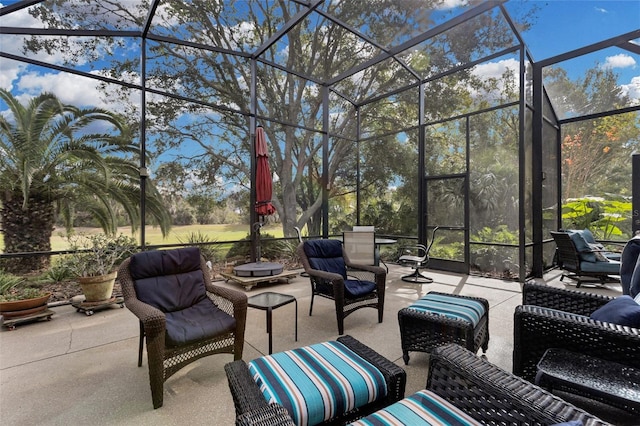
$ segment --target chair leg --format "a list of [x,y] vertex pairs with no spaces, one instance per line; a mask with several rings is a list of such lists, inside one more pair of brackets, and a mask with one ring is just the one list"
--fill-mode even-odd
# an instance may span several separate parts
[[427,284],[433,282],[433,279],[424,275],[421,273],[419,268],[416,268],[414,272],[411,274],[400,277],[403,281],[413,283]]
[[312,314],[312,311],[314,300],[315,293],[312,290],[312,294],[310,303],[309,316],[313,315]]
[[144,343],[144,327],[142,321],[139,322],[140,331],[139,346],[138,363],[138,367],[142,366],[143,351]]

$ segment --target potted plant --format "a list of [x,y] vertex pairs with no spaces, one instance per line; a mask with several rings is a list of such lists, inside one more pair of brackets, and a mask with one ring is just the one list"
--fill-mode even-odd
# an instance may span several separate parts
[[115,236],[108,236],[104,234],[80,234],[67,237],[72,251],[65,260],[65,265],[76,277],[83,291],[86,302],[101,302],[111,299],[117,272],[116,265],[135,252],[137,248],[137,240],[122,234]]
[[35,287],[31,287],[27,285],[27,280],[21,277],[4,272],[0,270],[0,314],[6,319],[14,319],[28,316],[44,312],[47,308],[47,302],[52,294]]

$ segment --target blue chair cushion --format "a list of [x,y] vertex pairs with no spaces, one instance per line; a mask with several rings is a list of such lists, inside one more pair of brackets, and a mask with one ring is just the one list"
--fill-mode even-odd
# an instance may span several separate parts
[[346,266],[343,256],[342,245],[341,241],[337,240],[330,240],[322,239],[320,240],[311,240],[304,243],[304,250],[306,255],[309,260],[310,266],[314,269],[340,274],[345,280],[347,279]]
[[480,423],[440,396],[428,390],[422,390],[387,407],[350,424],[353,426],[384,426],[407,425],[458,425],[462,426],[471,425],[480,425]]
[[616,298],[610,301],[592,313],[590,317],[595,320],[632,327],[636,328],[640,328],[640,305],[630,296],[624,295]]
[[169,312],[181,310],[191,306],[206,298],[206,292],[203,273],[200,268],[200,252],[197,247],[183,249],[150,251],[139,253],[132,256],[129,267],[138,299],[165,312]]
[[376,283],[374,282],[348,279],[344,281],[345,287],[345,294],[349,297],[356,298],[368,294],[372,292],[376,289]]
[[339,342],[330,341],[261,357],[248,363],[249,371],[268,403],[278,403],[286,408],[296,425],[315,425],[357,408],[386,397],[388,391],[384,377],[376,367]]
[[596,261],[592,262],[588,261],[581,261],[580,266],[581,271],[585,272],[594,273],[599,273],[609,275],[620,275],[620,262],[611,260],[607,261]]
[[453,295],[449,296],[445,295],[427,293],[427,294],[411,305],[407,308],[423,312],[427,312],[438,315],[442,315],[450,318],[463,320],[472,324],[475,329],[485,312],[485,308],[483,304],[478,301],[464,298]]
[[580,231],[575,231],[573,232],[568,232],[571,238],[575,245],[581,260],[587,262],[596,262],[596,257],[588,243],[585,239]]
[[236,323],[236,319],[218,308],[214,304],[209,298],[206,298],[190,307],[182,310],[166,313],[166,344],[169,346],[180,346],[227,333],[231,332],[235,329]]
[[179,346],[215,336],[233,330],[236,322],[234,318],[218,308],[207,296],[201,265],[200,250],[196,247],[143,252],[132,256],[129,267],[138,299],[164,312],[166,320],[166,345],[171,346]]

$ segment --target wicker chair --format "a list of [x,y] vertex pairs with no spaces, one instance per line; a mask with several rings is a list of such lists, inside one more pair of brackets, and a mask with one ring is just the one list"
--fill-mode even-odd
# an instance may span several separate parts
[[[146,337],[151,392],[154,409],[163,406],[163,384],[169,377],[188,364],[202,357],[218,353],[232,353],[237,361],[242,358],[247,306],[247,296],[241,292],[217,286],[212,284],[209,270],[197,247],[172,250],[154,251],[139,253],[124,261],[117,273],[127,308],[139,318],[140,332],[138,366],[142,365],[143,345]],[[189,307],[198,304],[196,315],[203,321],[190,331],[181,319],[193,322],[189,315]],[[167,318],[183,332],[184,341],[179,344],[167,332]],[[181,293],[170,290],[175,284],[180,284]],[[189,298],[194,302],[191,306],[180,306]],[[167,310],[166,304],[174,304]]]
[[448,344],[437,348],[431,353],[427,385],[427,389],[431,390],[483,424],[518,425],[547,425],[574,420],[581,420],[584,426],[606,425],[601,420],[553,395],[552,394],[505,371],[456,344]]
[[[298,244],[297,253],[307,274],[309,274],[312,292],[309,314],[311,316],[315,295],[334,300],[339,334],[344,334],[344,318],[356,310],[367,307],[377,309],[379,324],[383,321],[386,273],[384,268],[377,266],[353,264],[343,250],[340,240],[311,240]],[[365,286],[370,286],[371,290],[363,291]],[[348,290],[347,286],[351,286],[352,291]]]
[[523,287],[523,305],[517,307],[514,316],[514,332],[513,373],[527,380],[534,382],[537,370],[536,366],[548,348],[559,348],[634,367],[640,369],[640,329],[632,328],[615,324],[593,320],[588,317],[597,309],[614,298],[575,290],[570,290],[532,283],[525,283]]
[[[540,388],[503,370],[456,344],[448,344],[437,348],[431,354],[429,361],[429,370],[426,388],[483,424],[492,425],[511,425],[516,426],[547,425],[574,420],[580,420],[584,426],[598,426],[608,424]],[[246,411],[237,418],[236,425],[271,426],[279,425],[290,426],[295,424],[284,408],[276,404],[268,405],[263,403],[251,410]]]
[[[225,369],[237,416],[236,424],[293,425],[294,423],[286,409],[280,405],[268,403],[249,371],[248,365],[241,359],[225,365]],[[403,369],[365,345],[349,335],[338,337],[337,341],[343,344],[376,368],[382,374],[387,385],[387,394],[383,397],[364,406],[346,413],[340,413],[324,424],[344,424],[385,407],[403,398],[406,384],[406,374]]]

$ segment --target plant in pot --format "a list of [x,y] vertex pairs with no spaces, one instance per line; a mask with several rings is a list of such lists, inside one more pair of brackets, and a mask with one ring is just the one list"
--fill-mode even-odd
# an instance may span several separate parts
[[85,297],[85,302],[96,303],[107,301],[111,299],[117,273],[116,266],[133,253],[137,251],[137,243],[135,239],[121,234],[114,236],[108,236],[104,234],[80,234],[67,237],[72,253],[66,256],[64,264],[76,277]]
[[52,294],[36,287],[31,287],[26,279],[0,270],[0,314],[5,319],[15,319],[29,316],[43,312],[47,309],[47,302]]

